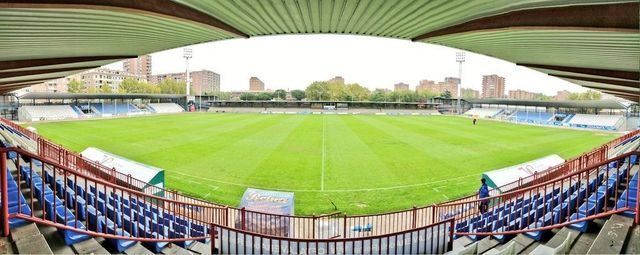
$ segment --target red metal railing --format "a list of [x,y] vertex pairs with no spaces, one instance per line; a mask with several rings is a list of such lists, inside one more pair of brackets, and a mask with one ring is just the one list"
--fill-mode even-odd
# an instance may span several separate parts
[[[182,202],[148,194],[112,183],[71,169],[56,162],[19,148],[1,148],[0,153],[0,167],[7,169],[15,169],[9,178],[5,170],[0,176],[2,187],[2,211],[3,233],[8,234],[8,219],[17,218],[52,226],[62,230],[97,237],[122,240],[130,240],[146,242],[180,242],[212,238],[220,243],[219,252],[229,248],[223,243],[233,241],[235,246],[248,244],[237,239],[230,241],[228,231],[241,233],[245,236],[250,236],[252,240],[264,239],[310,244],[330,244],[354,247],[356,253],[372,253],[371,250],[356,248],[355,243],[376,244],[380,247],[390,248],[381,240],[403,242],[402,249],[423,253],[444,252],[451,248],[453,219],[384,235],[374,235],[352,238],[333,239],[334,236],[308,233],[306,237],[298,238],[272,232],[263,233],[266,229],[254,229],[248,226],[238,227],[229,227],[225,226],[230,220],[230,212],[227,207],[218,207]],[[30,190],[24,204],[18,203],[12,206],[14,213],[8,213],[9,201],[21,201],[22,191],[9,192],[8,184],[11,179],[19,186]],[[279,225],[273,218],[268,220],[279,229],[285,228],[294,229],[296,224],[294,219],[278,215],[286,225]],[[312,222],[338,221],[343,218],[319,217],[312,216]],[[253,218],[267,217],[271,214],[254,214],[238,218],[248,222]],[[43,208],[42,214],[36,214],[33,208]],[[13,155],[11,160],[6,159],[9,152]],[[275,243],[270,243],[268,249],[273,249]],[[440,240],[435,245],[431,239]],[[109,222],[115,225],[109,229]],[[25,210],[27,206],[33,210]],[[221,233],[226,231],[227,235]]]
[[[172,200],[196,205],[225,208],[225,222],[216,222],[221,225],[241,230],[284,237],[307,238],[330,238],[334,237],[353,238],[371,235],[377,235],[402,231],[434,223],[447,217],[447,215],[433,213],[436,207],[428,206],[395,212],[370,215],[340,216],[336,213],[326,215],[306,217],[296,216],[286,216],[252,211],[228,207],[186,196],[151,185],[103,166],[98,163],[85,160],[79,155],[69,151],[5,119],[0,119],[4,123],[26,134],[30,137],[36,137],[39,145],[40,155],[60,165],[65,166],[82,173],[115,183],[116,185],[143,192],[148,195],[157,195]],[[502,190],[513,190],[558,178],[573,172],[589,164],[600,162],[606,159],[607,150],[609,146],[605,145],[549,170],[504,186]],[[476,194],[467,197],[443,203],[437,206],[474,201],[478,200]],[[607,144],[615,145],[637,134],[637,130],[614,140]],[[267,225],[263,222],[277,222],[278,224]],[[290,231],[285,231],[285,226],[292,226]],[[491,195],[497,195],[497,191],[493,190]],[[450,211],[454,214],[460,212]]]
[[[635,212],[637,221],[638,204],[629,204],[629,197],[632,190],[629,186],[630,181],[637,172],[639,166],[630,164],[631,160],[640,156],[640,151],[633,151],[603,162],[595,163],[562,177],[517,190],[486,198],[436,205],[433,212],[442,217],[456,217],[456,235],[503,235],[544,230],[563,226],[626,211]],[[638,182],[635,186],[636,198],[638,190]]]
[[[153,240],[158,241],[177,242],[191,240],[202,240],[209,237],[208,231],[210,224],[220,224],[226,222],[228,212],[227,208],[182,202],[151,195],[84,174],[32,153],[18,148],[2,148],[0,152],[0,166],[16,169],[14,177],[7,178],[6,171],[2,171],[3,201],[21,201],[22,191],[8,193],[5,188],[8,182],[13,178],[17,185],[24,183],[31,190],[29,198],[25,199],[27,204],[17,203],[16,213],[2,215],[5,226],[9,218],[19,218],[41,223],[76,232],[109,238],[145,241]],[[176,230],[162,234],[165,226],[171,222]],[[7,152],[16,153],[14,159],[7,162]],[[43,208],[42,214],[36,217],[34,208]],[[24,213],[23,207],[31,207],[30,213]],[[108,228],[109,222],[116,223],[116,228]],[[117,227],[129,232],[115,232]],[[146,219],[142,222],[136,221],[141,217]],[[10,197],[5,194],[10,194],[15,197]],[[157,236],[152,233],[162,233]],[[100,222],[100,215],[104,216]],[[83,225],[87,228],[77,227]]]
[[212,246],[212,254],[342,254],[442,254],[453,249],[453,218],[425,226],[388,234],[354,238],[334,239],[298,239],[263,235],[221,226],[214,226],[215,238],[220,242],[211,244],[219,246]]

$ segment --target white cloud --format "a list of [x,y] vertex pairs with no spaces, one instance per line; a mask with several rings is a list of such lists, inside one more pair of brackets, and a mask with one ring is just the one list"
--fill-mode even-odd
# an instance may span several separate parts
[[[194,56],[190,63],[191,70],[207,69],[220,73],[222,90],[248,90],[248,81],[251,76],[256,76],[263,80],[268,88],[303,89],[313,81],[330,79],[334,76],[343,76],[347,82],[360,84],[370,88],[392,88],[396,82],[405,82],[414,87],[420,79],[442,80],[448,76],[458,77],[458,68],[455,58],[456,49],[440,46],[395,39],[363,36],[341,35],[279,35],[220,41],[190,46],[193,50]],[[463,68],[463,87],[481,89],[482,75],[497,74],[506,77],[506,90],[521,89],[553,95],[559,90],[584,91],[585,89],[576,85],[508,62],[477,54],[467,52],[466,59]],[[152,54],[153,60],[153,73],[180,72],[185,70],[185,64],[182,58],[182,47]]]

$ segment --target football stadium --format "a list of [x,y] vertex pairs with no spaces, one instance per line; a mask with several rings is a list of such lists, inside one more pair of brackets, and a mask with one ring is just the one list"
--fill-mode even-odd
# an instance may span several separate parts
[[[0,91],[2,95],[0,114],[0,252],[7,254],[530,254],[640,254],[639,158],[640,154],[640,5],[639,1],[358,1],[298,0],[286,1],[114,0],[0,1]],[[253,76],[249,82],[261,90],[223,94],[203,94],[201,81],[218,77],[204,72],[189,72],[190,49],[184,51],[188,69],[183,73],[161,75],[157,89],[131,81],[135,75],[107,71],[99,67],[123,61],[125,69],[138,65],[152,66],[147,54],[206,42],[284,34],[345,34],[384,37],[450,47],[504,60],[610,96],[603,99],[571,100],[508,99],[500,97],[462,98],[461,89],[464,52],[456,55],[461,74],[437,86],[453,86],[443,94],[404,101],[399,99],[362,100],[350,94],[347,99],[298,97],[291,91],[274,92],[267,98],[262,81]],[[119,80],[121,94],[101,84],[100,90],[73,91],[69,77]],[[14,92],[40,83],[53,88],[56,80],[68,81],[68,92]],[[337,77],[330,83],[310,85],[355,88]],[[167,76],[186,83],[169,82]]]

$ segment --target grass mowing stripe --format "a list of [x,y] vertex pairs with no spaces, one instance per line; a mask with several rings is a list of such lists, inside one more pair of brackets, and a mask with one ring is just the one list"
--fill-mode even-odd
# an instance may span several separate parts
[[520,163],[553,153],[569,158],[614,138],[610,133],[538,127],[482,120],[474,127],[467,118],[441,116],[305,115],[286,115],[189,113],[184,114],[101,120],[40,123],[32,123],[42,135],[78,151],[91,145],[128,158],[165,169],[166,185],[183,193],[236,207],[246,187],[294,191],[296,214],[308,215],[332,212],[334,208],[330,201],[334,202],[340,210],[352,214],[375,213],[409,208],[414,205],[424,205],[470,194],[477,189],[479,176],[483,171]]
[[322,150],[321,169],[321,191],[324,191],[324,183],[325,167],[325,163],[326,145],[325,147],[326,141],[326,116],[323,116],[322,136]]

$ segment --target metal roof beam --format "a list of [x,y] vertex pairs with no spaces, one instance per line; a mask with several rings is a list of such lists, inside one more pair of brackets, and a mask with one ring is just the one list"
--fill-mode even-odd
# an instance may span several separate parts
[[200,24],[218,29],[240,37],[248,38],[249,35],[222,21],[215,17],[181,4],[168,0],[67,0],[5,0],[0,3],[0,8],[47,8],[70,9],[89,9],[143,13],[154,15],[158,15],[174,19]]
[[584,77],[567,75],[553,74],[548,74],[556,77],[563,78],[577,80],[592,82],[607,84],[617,85],[622,86],[633,88],[640,88],[640,81],[626,81],[622,80],[604,79],[600,78]]
[[565,66],[547,65],[541,64],[521,63],[517,63],[517,65],[523,66],[531,68],[538,68],[572,73],[590,75],[603,76],[612,78],[623,79],[627,80],[636,81],[640,80],[640,72],[613,70],[588,68],[573,67]]
[[135,58],[138,56],[89,56],[85,57],[75,57],[59,58],[37,59],[20,60],[0,61],[0,71],[4,70],[8,70],[24,68],[36,67],[56,65],[69,64],[84,62],[108,60],[118,61],[118,60],[131,58]]
[[74,71],[78,71],[96,68],[101,67],[99,66],[88,66],[84,67],[75,67],[65,68],[43,69],[32,70],[20,71],[10,71],[0,72],[0,79],[17,77],[34,75],[54,73],[63,72]]
[[640,19],[638,13],[640,5],[638,2],[630,2],[626,3],[579,5],[520,10],[492,16],[481,18],[456,25],[428,32],[411,39],[414,41],[419,41],[435,37],[459,33],[483,30],[496,29],[502,29],[514,27],[535,27],[552,29],[571,28],[571,29],[620,31],[637,32],[639,27],[639,23]]
[[16,85],[22,85],[31,83],[35,84],[44,82],[50,80],[62,78],[64,78],[64,76],[60,76],[56,77],[44,79],[38,78],[40,79],[30,79],[28,80],[16,81],[0,82],[0,89],[5,86],[2,85],[7,85],[11,86]]

